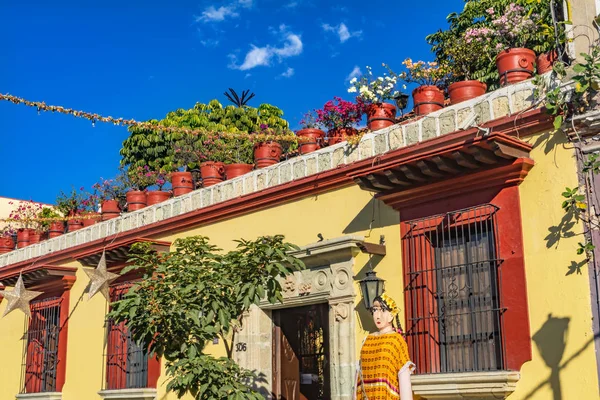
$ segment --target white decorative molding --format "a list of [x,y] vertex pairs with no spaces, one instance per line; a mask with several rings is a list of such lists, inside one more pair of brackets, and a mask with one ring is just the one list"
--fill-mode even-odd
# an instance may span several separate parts
[[97,392],[102,398],[104,400],[155,400],[157,396],[157,390],[154,388],[140,388],[136,389],[130,389],[108,390],[104,390]]
[[331,400],[351,400],[355,370],[355,338],[354,303],[355,295],[352,274],[354,258],[360,251],[358,244],[364,242],[364,238],[360,236],[344,236],[307,245],[292,253],[306,264],[307,268],[280,280],[284,293],[283,303],[271,304],[266,301],[261,302],[260,307],[253,306],[243,322],[244,328],[236,337],[236,343],[247,343],[247,351],[234,353],[236,362],[242,367],[262,374],[263,383],[257,383],[257,387],[266,397],[271,392],[273,375],[273,361],[272,337],[273,327],[271,310],[325,303],[329,304],[329,359]]
[[462,399],[493,400],[504,399],[514,392],[520,377],[520,373],[515,371],[495,371],[491,372],[479,372],[413,375],[411,378],[413,393],[426,400],[449,400]]
[[62,398],[62,393],[60,392],[43,392],[41,393],[27,393],[17,394],[15,397],[20,400],[20,399],[27,400],[61,400]]

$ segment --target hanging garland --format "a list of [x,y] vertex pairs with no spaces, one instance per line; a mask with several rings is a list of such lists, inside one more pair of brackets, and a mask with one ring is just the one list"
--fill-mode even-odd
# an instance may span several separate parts
[[[314,139],[306,137],[299,137],[291,132],[283,134],[259,133],[237,132],[233,133],[229,132],[214,132],[203,129],[191,129],[180,127],[164,126],[151,123],[138,121],[133,119],[115,118],[111,116],[103,116],[99,114],[76,110],[60,106],[48,105],[44,102],[30,101],[13,95],[0,93],[0,100],[7,101],[17,105],[21,104],[30,107],[36,108],[38,113],[45,112],[55,112],[89,120],[94,127],[96,122],[111,123],[118,126],[133,127],[155,131],[174,133],[182,133],[192,135],[202,135],[212,139],[237,139],[241,138],[246,139],[254,143],[273,141],[281,142],[298,143],[313,141]],[[358,135],[348,139],[349,143],[356,144],[359,142],[362,135]]]

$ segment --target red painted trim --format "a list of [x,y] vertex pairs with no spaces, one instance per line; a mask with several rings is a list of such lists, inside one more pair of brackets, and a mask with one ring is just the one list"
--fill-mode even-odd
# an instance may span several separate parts
[[157,356],[148,359],[148,388],[156,388],[158,379],[160,377],[161,369],[161,363],[159,358]]
[[[437,195],[431,190],[428,201],[423,198],[418,202],[404,202],[398,210],[401,218],[401,238],[409,231],[407,221],[487,203],[493,204],[499,207],[496,217],[498,236],[498,257],[504,260],[500,268],[499,284],[500,288],[502,306],[507,309],[503,316],[503,341],[505,369],[519,371],[522,365],[532,358],[526,282],[520,202],[517,182],[505,185],[499,183],[494,187],[480,188],[478,180],[461,177],[463,185],[447,182],[446,184],[457,189],[454,195],[449,197],[449,190]],[[408,279],[407,270],[404,268],[404,278]],[[466,190],[466,183],[470,183],[470,190]]]
[[[481,135],[477,128],[459,131],[385,153],[375,157],[359,161],[280,185],[269,188],[171,218],[121,233],[115,239],[115,235],[48,254],[38,259],[39,263],[60,263],[66,260],[79,258],[84,254],[95,254],[114,240],[114,245],[118,246],[140,237],[149,237],[175,233],[269,208],[305,197],[340,188],[355,185],[351,177],[360,175],[374,166],[386,163],[392,164],[402,162],[429,152],[436,152],[456,146],[464,146],[465,142],[474,140]],[[515,116],[505,117],[483,124],[492,129],[489,138],[509,140],[520,146],[529,146],[507,135],[526,132],[530,133],[542,131],[552,124],[544,110],[536,109]],[[0,280],[4,273],[17,270],[31,264],[31,260],[26,260],[21,262],[5,266],[0,273]]]
[[60,323],[58,354],[56,391],[61,393],[66,379],[66,369],[68,341],[68,322],[70,310],[70,290],[76,280],[76,276],[64,276],[62,279],[64,291],[61,296]]

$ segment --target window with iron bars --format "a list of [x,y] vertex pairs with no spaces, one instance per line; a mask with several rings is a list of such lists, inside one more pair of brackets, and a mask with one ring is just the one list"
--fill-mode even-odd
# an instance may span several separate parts
[[60,319],[61,297],[52,297],[41,300],[34,300],[30,304],[31,317],[26,319],[25,325],[26,331],[24,335],[25,340],[24,345],[24,362],[22,366],[21,381],[22,393],[31,393],[52,392],[56,391],[60,325]]
[[418,367],[418,373],[446,373],[499,370],[503,368],[502,312],[498,286],[501,260],[497,258],[496,206],[488,204],[406,222],[406,232],[402,238],[406,287],[405,294],[407,321],[406,333],[410,352]]
[[[147,352],[134,342],[131,337],[131,333],[124,322],[117,323],[109,319],[106,321],[107,333],[107,338],[105,358],[106,369],[105,370],[104,389],[111,390],[123,389],[144,388],[148,387],[148,356]],[[122,299],[132,285],[133,284],[128,282],[110,287],[110,301],[114,302]]]

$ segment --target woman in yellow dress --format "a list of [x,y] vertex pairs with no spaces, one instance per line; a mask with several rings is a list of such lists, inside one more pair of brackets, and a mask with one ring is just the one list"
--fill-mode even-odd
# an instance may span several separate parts
[[[399,321],[398,310],[395,301],[384,293],[373,301],[372,315],[379,332],[369,334],[362,345],[357,375],[357,382],[355,390],[357,400],[412,400],[413,396],[410,377],[416,366],[410,361],[407,344],[403,336]],[[393,326],[396,319],[396,327]]]

